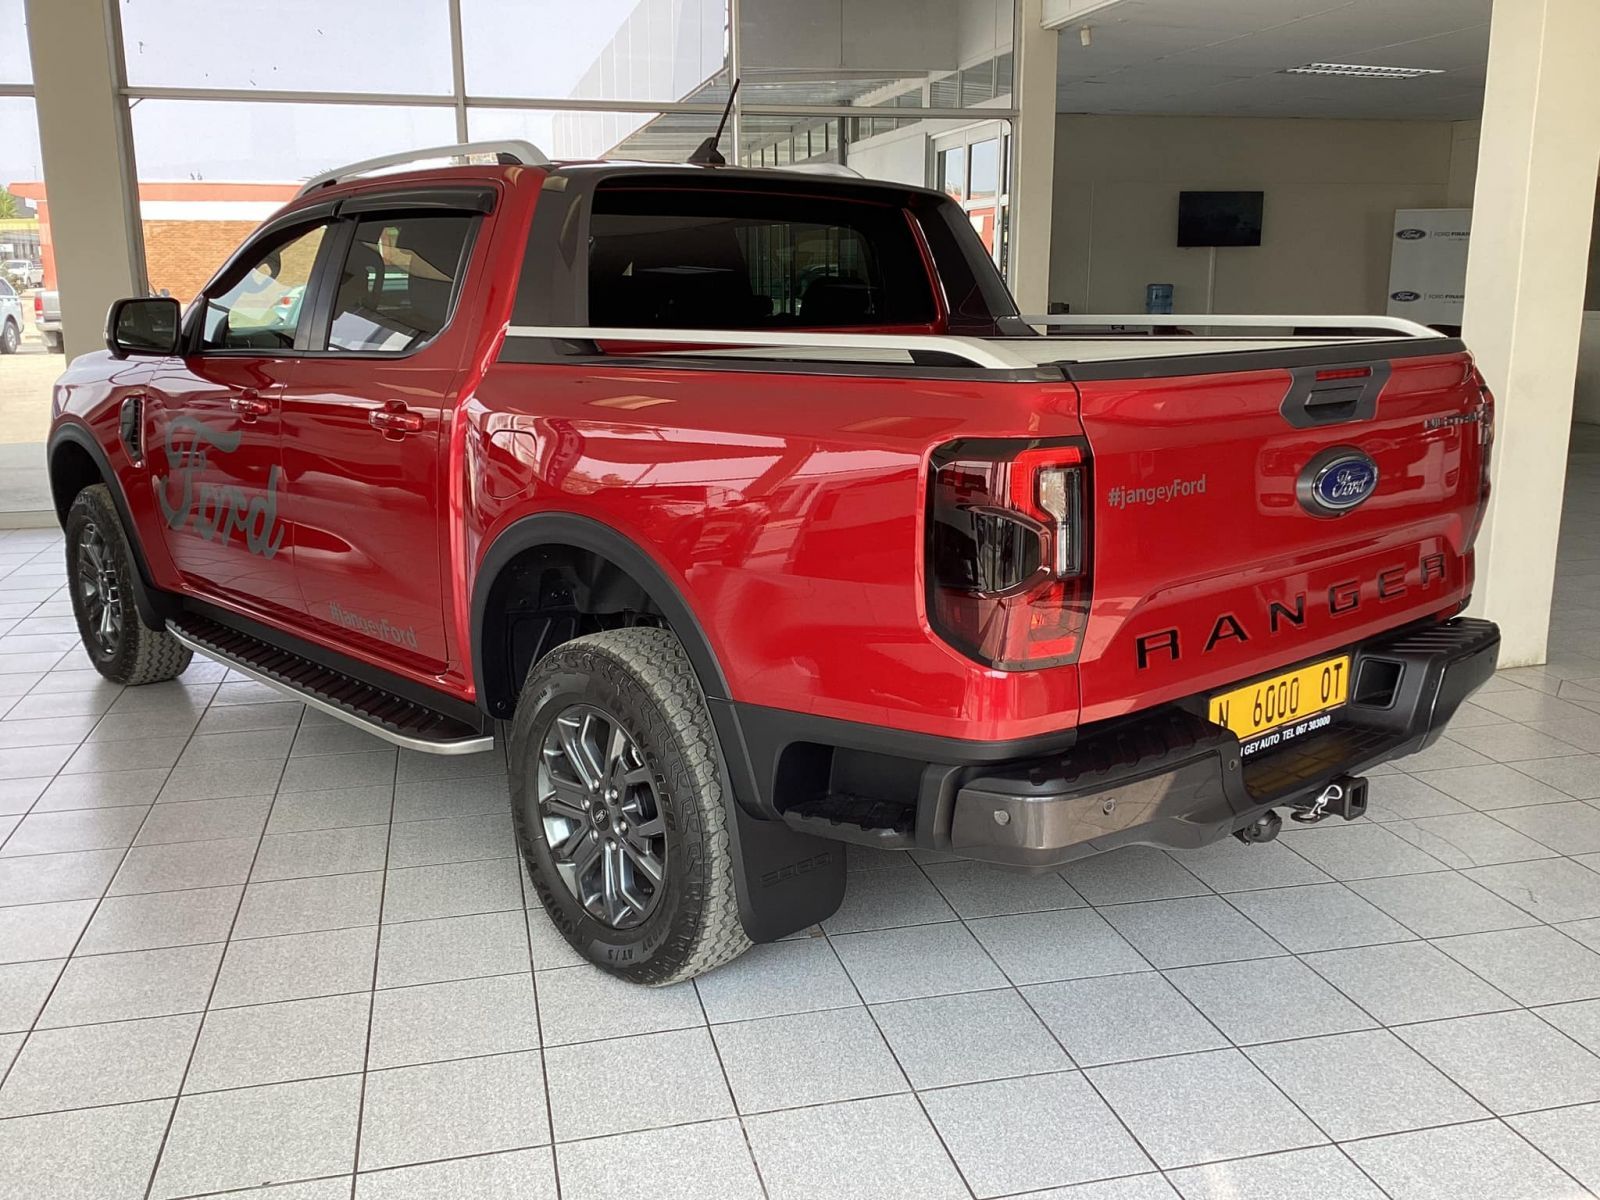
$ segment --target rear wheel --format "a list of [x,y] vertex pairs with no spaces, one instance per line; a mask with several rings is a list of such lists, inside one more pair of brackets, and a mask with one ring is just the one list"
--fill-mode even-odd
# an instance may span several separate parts
[[137,685],[170,680],[186,670],[193,653],[164,630],[151,629],[142,622],[134,602],[136,569],[118,513],[105,484],[88,487],[78,494],[69,510],[65,532],[69,591],[81,639],[94,667],[105,677],[121,684]]
[[16,353],[20,345],[20,331],[15,321],[7,319],[4,323],[3,329],[0,329],[0,354],[10,355]]
[[727,962],[748,948],[735,899],[732,858],[715,739],[699,684],[676,637],[667,630],[631,627],[588,636],[560,645],[531,669],[510,728],[513,810],[521,848],[540,899],[557,928],[591,962],[634,982],[661,986],[687,979]]

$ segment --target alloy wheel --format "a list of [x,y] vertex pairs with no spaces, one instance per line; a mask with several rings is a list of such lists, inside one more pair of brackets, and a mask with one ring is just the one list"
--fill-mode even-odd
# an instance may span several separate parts
[[616,717],[595,705],[571,705],[558,714],[543,740],[537,774],[537,802],[546,840],[563,884],[591,916],[616,930],[636,927],[656,909],[666,887],[666,827],[652,772],[644,761],[636,741]]
[[94,639],[102,657],[114,656],[121,643],[124,615],[122,598],[116,570],[109,547],[98,526],[92,521],[85,524],[78,544],[77,561],[77,581],[87,630]]

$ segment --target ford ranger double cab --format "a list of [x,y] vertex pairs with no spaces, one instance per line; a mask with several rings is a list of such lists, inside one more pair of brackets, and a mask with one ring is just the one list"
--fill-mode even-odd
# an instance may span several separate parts
[[1188,849],[1229,835],[1268,840],[1283,813],[1306,820],[1360,815],[1367,768],[1428,745],[1496,664],[1497,628],[1464,616],[1485,500],[1493,403],[1461,342],[1391,318],[1200,318],[1212,332],[1151,332],[1197,318],[1022,318],[961,209],[939,192],[834,174],[616,162],[555,163],[522,142],[360,163],[318,178],[252,235],[185,310],[161,297],[118,301],[108,314],[107,349],[75,359],[55,387],[48,464],[84,649],[103,676],[129,686],[174,678],[198,650],[411,751],[505,754],[514,824],[538,897],[567,939],[593,963],[643,984],[682,980],[828,917],[842,899],[846,847],[923,848],[1036,871],[1133,843]]

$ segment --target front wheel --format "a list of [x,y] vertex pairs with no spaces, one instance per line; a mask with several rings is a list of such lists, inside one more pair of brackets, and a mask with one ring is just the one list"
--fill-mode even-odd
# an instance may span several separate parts
[[94,667],[105,677],[120,684],[139,685],[174,679],[188,667],[193,653],[164,630],[151,629],[142,622],[135,604],[136,568],[118,513],[108,488],[102,484],[83,489],[73,501],[65,525],[68,587],[80,637]]
[[689,979],[735,958],[751,945],[739,920],[726,808],[714,732],[698,682],[676,637],[667,630],[640,627],[615,630],[578,638],[555,649],[531,668],[510,727],[512,803],[520,846],[539,897],[555,925],[582,955],[605,970],[635,982],[659,986]]
[[20,345],[20,332],[16,323],[8,319],[0,330],[0,354],[10,355],[16,353]]

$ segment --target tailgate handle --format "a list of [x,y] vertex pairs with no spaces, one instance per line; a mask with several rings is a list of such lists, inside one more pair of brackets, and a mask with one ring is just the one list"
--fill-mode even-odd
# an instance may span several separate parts
[[1290,370],[1291,382],[1280,407],[1280,414],[1294,428],[1308,428],[1371,420],[1376,414],[1378,396],[1393,372],[1388,360],[1378,360],[1373,362],[1301,367]]

